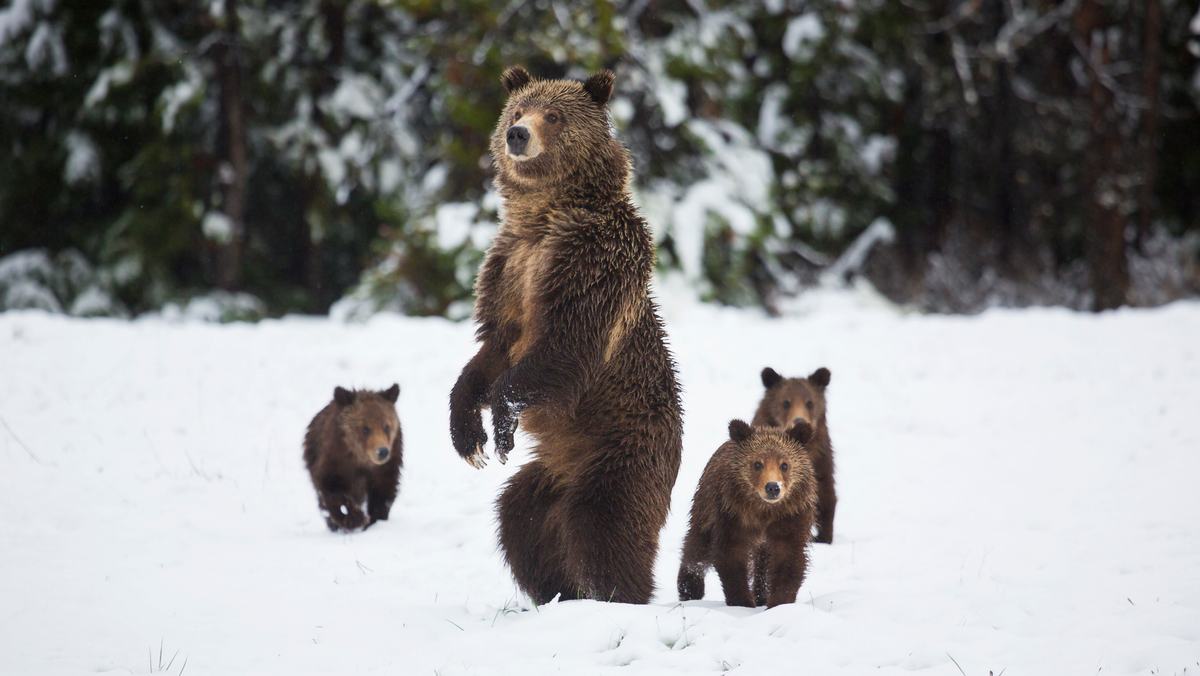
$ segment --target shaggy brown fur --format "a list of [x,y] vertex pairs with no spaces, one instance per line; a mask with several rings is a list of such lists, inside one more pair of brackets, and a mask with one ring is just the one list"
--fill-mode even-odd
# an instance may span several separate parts
[[582,82],[533,80],[523,69],[513,68],[502,77],[510,95],[492,140],[496,184],[505,200],[503,224],[483,264],[476,286],[479,352],[463,369],[450,397],[450,428],[454,449],[471,464],[481,468],[485,459],[481,407],[491,407],[497,456],[505,462],[518,424],[534,438],[533,459],[510,479],[497,502],[500,544],[517,584],[538,604],[556,596],[647,604],[653,591],[653,566],[681,456],[681,417],[673,361],[648,286],[655,259],[653,240],[629,196],[630,163],[626,149],[611,136],[606,104],[613,88],[613,75],[605,70]]
[[402,437],[395,405],[399,395],[399,384],[394,384],[391,388],[378,392],[335,388],[333,400],[310,423],[304,442],[304,458],[318,495],[319,506],[331,531],[364,529],[379,520],[387,520],[391,506],[396,496],[402,463]]
[[750,606],[765,604],[770,607],[793,602],[807,570],[807,546],[816,507],[815,483],[811,465],[803,446],[812,436],[812,427],[802,420],[787,430],[776,427],[751,427],[739,419],[729,423],[730,439],[713,454],[701,478],[693,500],[689,530],[685,537],[678,579],[679,598],[684,601],[703,598],[707,568],[715,567],[720,577],[727,605]]
[[766,391],[752,421],[752,425],[787,426],[804,419],[813,425],[814,433],[812,441],[806,445],[816,475],[818,498],[817,534],[815,542],[830,544],[833,540],[833,529],[837,498],[835,487],[833,450],[826,420],[826,403],[825,392],[831,377],[830,371],[822,366],[806,378],[785,378],[769,367],[762,370],[761,377]]

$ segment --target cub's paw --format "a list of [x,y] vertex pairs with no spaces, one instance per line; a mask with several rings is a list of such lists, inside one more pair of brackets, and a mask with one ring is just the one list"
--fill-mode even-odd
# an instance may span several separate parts
[[344,531],[349,532],[360,529],[364,529],[371,522],[370,518],[357,507],[342,505],[327,513],[326,518],[327,525],[332,532]]

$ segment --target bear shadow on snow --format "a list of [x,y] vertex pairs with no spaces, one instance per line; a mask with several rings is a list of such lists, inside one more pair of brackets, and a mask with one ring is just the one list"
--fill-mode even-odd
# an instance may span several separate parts
[[314,417],[308,428],[304,442],[304,458],[318,496],[319,505],[330,531],[364,529],[380,520],[387,520],[397,493],[402,461],[402,436],[395,406],[400,390],[398,383],[383,391],[348,390],[337,386],[334,391],[334,399]]
[[778,427],[753,427],[738,419],[729,424],[730,439],[719,447],[706,466],[695,493],[677,581],[680,601],[702,599],[705,591],[705,575],[710,567],[717,569],[727,605],[751,607],[764,604],[770,607],[794,602],[807,570],[807,548],[816,508],[816,481],[804,445],[812,439],[812,426],[801,420],[789,429]]
[[509,96],[491,141],[496,186],[504,199],[503,222],[482,266],[476,285],[477,353],[464,368],[450,395],[450,431],[454,449],[475,468],[484,466],[486,434],[480,410],[490,406],[496,455],[505,462],[518,424],[533,438],[533,458],[510,479],[497,500],[500,547],[518,586],[536,602],[580,598],[647,604],[654,590],[653,567],[681,457],[681,416],[674,366],[648,285],[655,262],[654,242],[628,191],[631,167],[627,150],[611,135],[607,104],[615,83],[612,73],[603,70],[584,81],[535,80],[522,68],[511,68],[501,78]]

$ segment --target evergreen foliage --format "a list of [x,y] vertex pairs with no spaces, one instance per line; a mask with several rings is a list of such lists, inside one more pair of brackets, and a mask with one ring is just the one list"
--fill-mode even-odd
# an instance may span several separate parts
[[603,67],[618,73],[611,107],[616,133],[634,153],[634,188],[659,241],[660,267],[711,301],[775,308],[801,287],[863,274],[893,299],[938,311],[974,311],[993,304],[1057,303],[1079,308],[1158,303],[1200,291],[1200,13],[1188,2],[955,0],[925,2],[768,0],[177,0],[13,0],[0,14],[0,271],[0,307],[34,306],[91,314],[130,315],[201,297],[223,317],[307,311],[359,317],[386,308],[413,314],[467,316],[474,274],[499,220],[486,146],[504,99],[499,73],[518,63],[540,78],[582,78]]

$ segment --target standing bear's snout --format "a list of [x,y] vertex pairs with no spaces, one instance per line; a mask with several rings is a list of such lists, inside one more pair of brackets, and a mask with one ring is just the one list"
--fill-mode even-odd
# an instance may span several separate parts
[[507,131],[506,140],[509,154],[516,156],[523,155],[530,138],[529,130],[523,126],[513,126]]
[[781,492],[781,488],[779,482],[768,482],[765,486],[764,491],[768,500],[775,500],[779,498]]
[[377,456],[380,463],[386,462],[390,453],[390,449],[385,446],[381,446],[376,449]]

